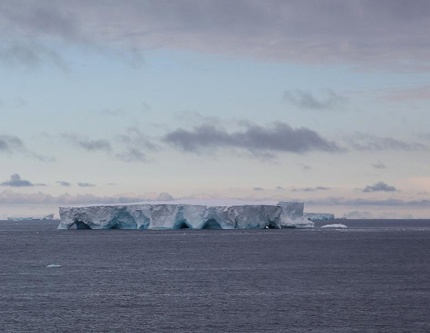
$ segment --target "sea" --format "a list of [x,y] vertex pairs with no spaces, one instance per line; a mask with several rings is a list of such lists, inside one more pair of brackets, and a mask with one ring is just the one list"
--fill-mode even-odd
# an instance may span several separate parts
[[0,221],[0,332],[328,332],[430,332],[430,220],[344,220],[349,229],[335,230],[318,228],[326,222],[316,222],[316,229],[214,230],[183,230],[161,231],[129,230],[56,230],[59,221]]

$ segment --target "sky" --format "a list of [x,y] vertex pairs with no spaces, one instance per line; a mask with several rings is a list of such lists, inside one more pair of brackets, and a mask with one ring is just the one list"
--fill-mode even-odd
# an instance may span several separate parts
[[64,1],[0,0],[0,218],[58,213],[58,206],[196,198],[220,198],[303,201],[307,212],[329,212],[350,218],[430,218],[430,38],[430,2],[425,0],[299,0],[184,0]]

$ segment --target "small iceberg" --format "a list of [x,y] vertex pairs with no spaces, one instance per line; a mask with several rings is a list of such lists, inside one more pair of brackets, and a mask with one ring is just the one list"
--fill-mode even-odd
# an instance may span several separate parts
[[346,225],[342,224],[329,224],[321,226],[321,228],[328,229],[346,229],[347,227]]
[[61,265],[55,264],[50,264],[45,267],[50,268],[57,268],[61,267]]

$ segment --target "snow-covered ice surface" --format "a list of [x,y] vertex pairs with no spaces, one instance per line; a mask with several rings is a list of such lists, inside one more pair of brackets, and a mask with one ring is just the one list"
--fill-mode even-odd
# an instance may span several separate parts
[[346,225],[342,224],[329,224],[321,226],[321,228],[328,229],[346,229],[347,227]]
[[333,220],[335,219],[335,215],[331,213],[306,213],[305,212],[304,217],[311,220]]
[[69,229],[75,225],[79,229],[152,229],[156,230],[189,228],[194,229],[253,229],[276,228],[314,228],[314,223],[302,217],[304,204],[296,202],[256,201],[228,200],[180,200],[182,201],[147,202],[122,205],[98,205],[82,207],[60,207],[61,222],[57,229]]

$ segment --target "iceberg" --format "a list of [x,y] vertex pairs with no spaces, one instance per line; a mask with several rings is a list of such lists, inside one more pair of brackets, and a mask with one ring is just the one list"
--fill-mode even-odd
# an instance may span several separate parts
[[304,204],[297,202],[277,202],[259,201],[249,202],[238,200],[218,200],[212,201],[186,200],[184,201],[152,202],[118,205],[98,205],[82,207],[60,207],[59,211],[61,220],[58,229],[69,229],[75,226],[78,229],[145,229],[154,230],[191,229],[236,229],[295,228],[314,228],[314,223],[303,217]]
[[328,229],[346,229],[347,227],[346,225],[342,224],[329,224],[321,226],[321,228]]
[[46,220],[50,220],[54,219],[54,215],[53,213],[43,217],[7,217],[7,220],[10,221],[29,221]]

